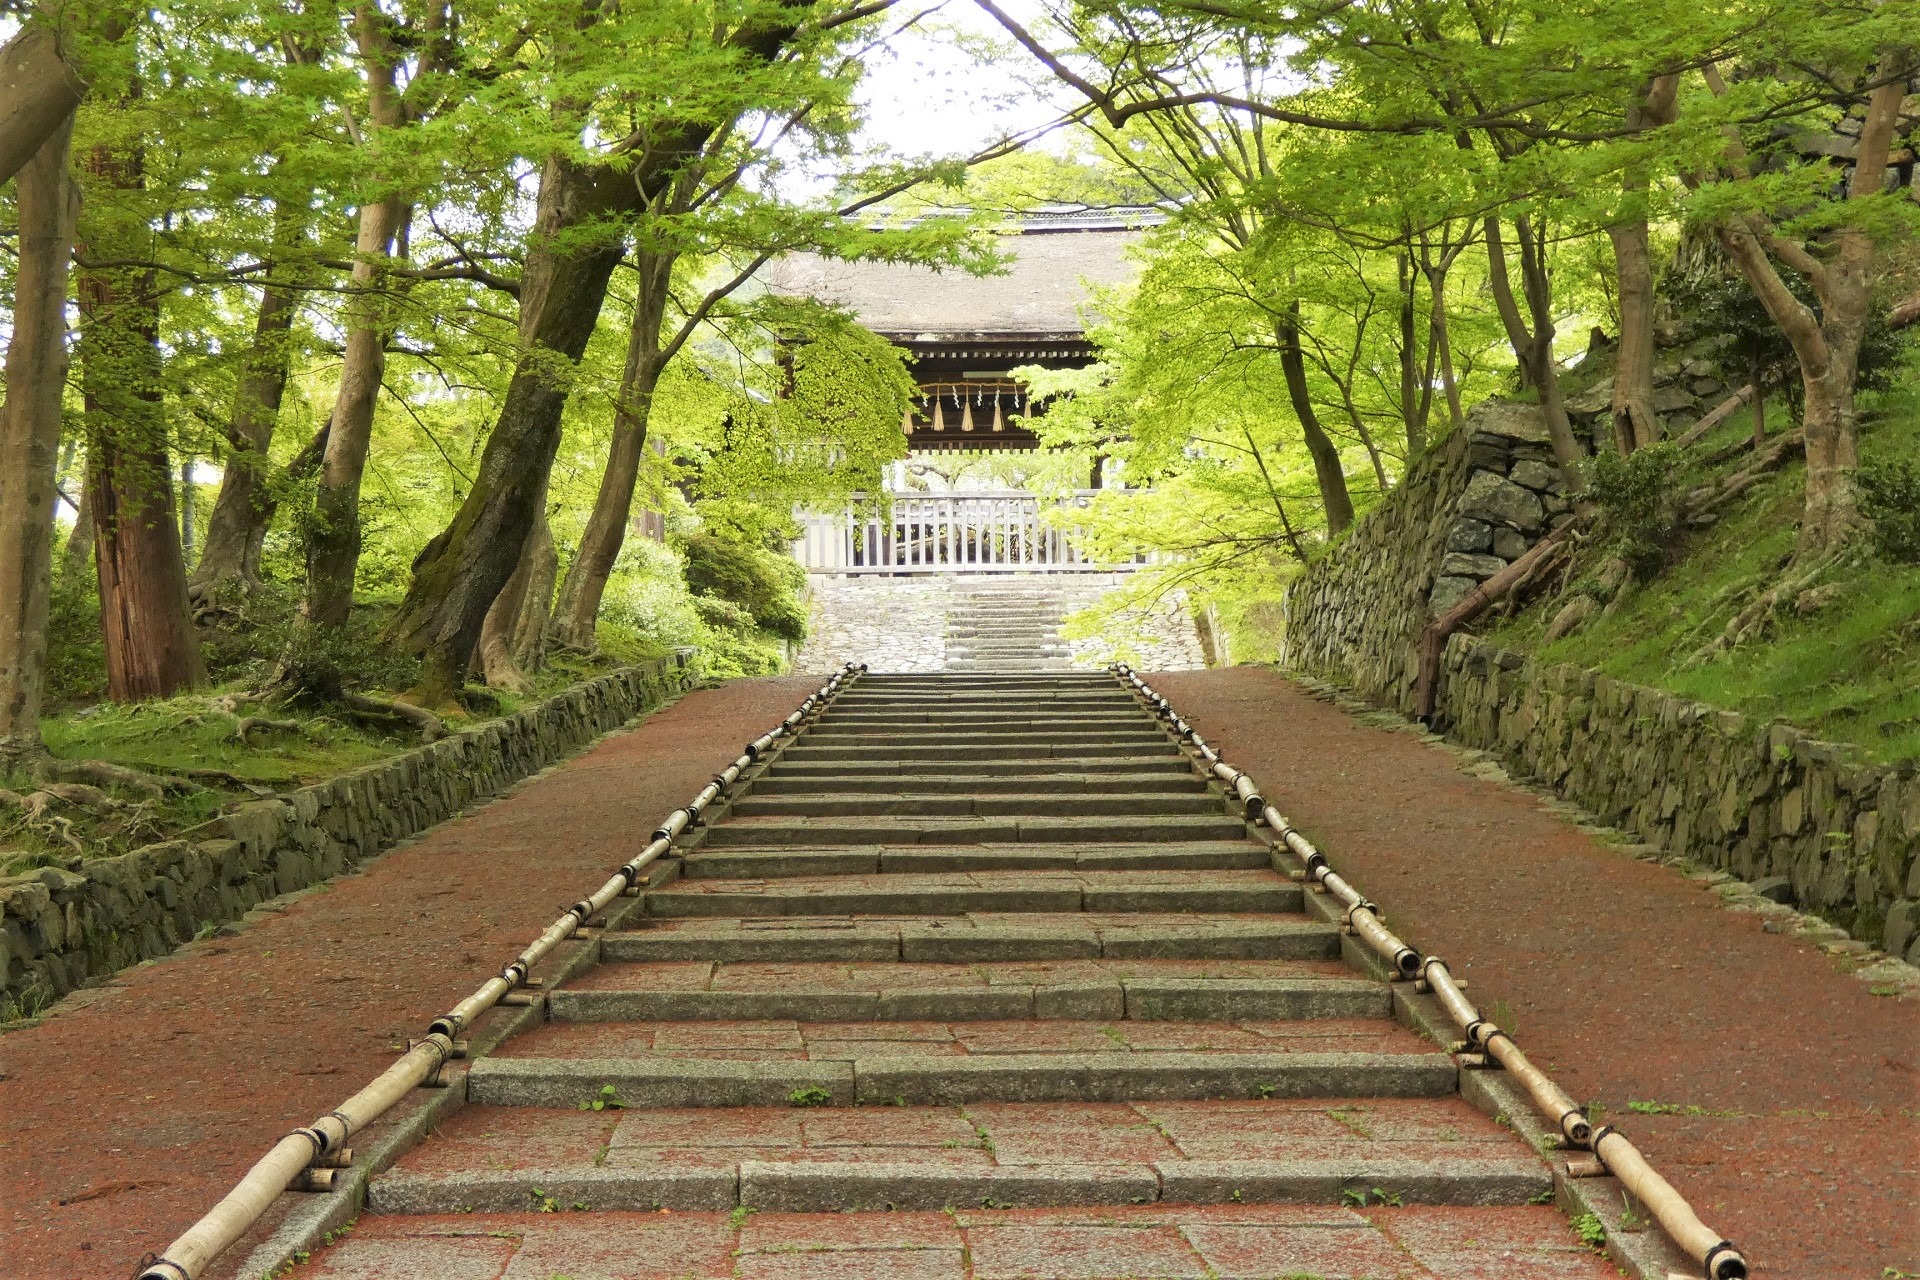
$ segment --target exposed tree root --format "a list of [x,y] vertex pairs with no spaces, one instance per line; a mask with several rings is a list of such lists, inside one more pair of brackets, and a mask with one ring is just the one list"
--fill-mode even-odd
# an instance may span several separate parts
[[36,778],[40,779],[86,783],[98,787],[117,786],[150,798],[159,798],[169,793],[192,793],[203,789],[187,778],[172,774],[144,772],[138,769],[98,760],[60,760],[49,757],[40,761],[35,770]]
[[1830,556],[1805,565],[1791,566],[1767,589],[1736,613],[1719,635],[1693,653],[1683,665],[1690,666],[1699,665],[1764,635],[1779,612],[1793,607],[1841,557]]
[[233,734],[234,739],[246,745],[252,745],[251,735],[258,733],[283,732],[302,733],[304,728],[299,721],[289,719],[285,720],[278,720],[261,717],[248,716],[236,719]]
[[[1778,437],[1746,467],[1716,481],[1691,490],[1681,502],[1682,520],[1691,522],[1709,514],[1754,486],[1772,472],[1783,466],[1804,448],[1804,433],[1796,430]],[[1735,454],[1748,446],[1743,442]]]
[[441,718],[425,708],[404,702],[387,700],[349,691],[342,691],[339,698],[350,711],[367,715],[383,716],[405,722],[419,731],[423,742],[433,742],[445,736],[446,728]]

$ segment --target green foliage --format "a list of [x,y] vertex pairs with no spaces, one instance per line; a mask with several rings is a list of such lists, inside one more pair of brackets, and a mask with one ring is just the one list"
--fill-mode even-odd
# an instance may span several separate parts
[[1873,522],[1872,541],[1878,554],[1891,563],[1909,565],[1920,564],[1920,465],[1910,458],[1887,458],[1864,462],[1855,474],[1861,512]]
[[1583,1213],[1572,1218],[1569,1224],[1575,1235],[1588,1247],[1597,1250],[1604,1248],[1607,1240],[1607,1234],[1604,1226],[1596,1215],[1589,1213]]
[[1611,449],[1602,448],[1587,465],[1588,495],[1604,510],[1616,553],[1632,567],[1637,578],[1652,577],[1664,564],[1671,550],[1672,503],[1678,454],[1673,445],[1664,443],[1640,449],[1624,458]]
[[797,642],[805,637],[806,613],[797,596],[804,585],[804,573],[789,556],[711,532],[703,532],[688,537],[683,544],[687,583],[697,596],[736,604],[743,613],[742,621],[778,637]]
[[829,1105],[832,1101],[831,1091],[815,1086],[795,1088],[788,1096],[789,1104],[795,1107],[815,1107]]

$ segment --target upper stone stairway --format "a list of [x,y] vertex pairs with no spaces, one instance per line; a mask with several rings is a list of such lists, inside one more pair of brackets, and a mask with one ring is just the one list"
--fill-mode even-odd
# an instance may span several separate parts
[[862,676],[768,765],[600,939],[600,964],[544,995],[547,1022],[470,1065],[466,1106],[371,1186],[366,1216],[301,1274],[328,1280],[379,1277],[727,1277],[739,1280],[1014,1280],[1018,1277],[1423,1277],[1596,1280],[1612,1274],[1547,1206],[1550,1172],[1523,1142],[1461,1099],[1453,1058],[1395,1020],[1391,988],[1344,965],[1339,929],[1303,913],[1303,891],[1161,727],[1108,674]]
[[1070,670],[1072,649],[1059,635],[1059,625],[1067,615],[1093,603],[1108,588],[1104,583],[1084,582],[1070,574],[966,575],[955,580],[950,597],[945,665],[949,671],[1012,673]]

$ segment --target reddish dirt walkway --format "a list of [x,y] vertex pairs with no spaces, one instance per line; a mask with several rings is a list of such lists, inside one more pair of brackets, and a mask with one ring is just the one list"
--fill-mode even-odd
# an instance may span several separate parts
[[199,943],[56,1007],[42,1024],[0,1036],[0,1275],[9,1280],[125,1280],[145,1251],[159,1249],[206,1210],[275,1139],[329,1109],[391,1062],[390,1040],[413,1033],[474,987],[636,848],[655,824],[819,684],[817,676],[737,682],[695,694],[498,802],[448,824],[236,936]]
[[[1280,807],[1389,917],[1394,930],[1471,978],[1483,1009],[1504,998],[1519,1042],[1579,1100],[1597,1100],[1711,1224],[1745,1248],[1762,1278],[1834,1280],[1920,1275],[1920,1012],[1912,1001],[1879,998],[1806,943],[1763,932],[1759,918],[1719,910],[1715,897],[1673,871],[1606,848],[1558,820],[1523,791],[1467,777],[1451,756],[1407,735],[1368,727],[1263,669],[1153,674],[1149,680],[1232,763],[1253,773]],[[1634,1113],[1634,1102],[1677,1108],[1678,1115]]]

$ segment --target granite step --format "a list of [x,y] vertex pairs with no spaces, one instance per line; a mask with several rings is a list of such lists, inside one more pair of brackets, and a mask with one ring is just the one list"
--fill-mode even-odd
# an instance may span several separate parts
[[968,793],[1058,795],[1103,795],[1153,793],[1188,795],[1204,793],[1208,790],[1205,780],[1191,773],[1119,773],[1039,772],[991,774],[980,772],[948,774],[917,773],[852,776],[846,774],[792,775],[783,771],[774,771],[750,783],[750,796],[793,795],[941,794]]
[[1016,844],[951,845],[797,846],[715,848],[687,853],[681,863],[683,874],[690,879],[730,878],[755,879],[894,873],[943,873],[997,871],[1100,870],[1197,871],[1263,868],[1271,865],[1270,852],[1248,840],[1087,844],[1064,842],[1050,845]]
[[1441,1097],[1456,1093],[1456,1066],[1446,1053],[1261,1052],[1183,1051],[1015,1053],[963,1056],[898,1053],[883,1042],[854,1042],[843,1058],[765,1061],[724,1058],[566,1057],[562,1058],[490,1057],[474,1062],[467,1076],[468,1102],[500,1106],[574,1107],[601,1097],[628,1106],[715,1107],[796,1105],[855,1106],[963,1105],[985,1102],[1122,1102],[1211,1099]]
[[585,1111],[527,1106],[503,1113],[469,1107],[373,1184],[367,1208],[375,1214],[499,1212],[556,1199],[572,1211],[755,1209],[763,1213],[923,1210],[1153,1204],[1338,1203],[1356,1188],[1407,1204],[1519,1205],[1552,1187],[1542,1164],[1516,1154],[1506,1132],[1454,1098],[1324,1099],[1213,1103],[1137,1101],[1076,1104],[1004,1102],[860,1109],[746,1106],[724,1112],[668,1106]]
[[1076,871],[997,871],[973,873],[909,873],[792,878],[680,880],[649,891],[641,898],[644,913],[657,917],[796,916],[867,914],[944,916],[973,913],[1148,912],[1254,912],[1299,913],[1303,903],[1302,887],[1271,871]]
[[908,917],[639,918],[631,928],[606,933],[600,946],[605,961],[705,961],[990,962],[1108,958],[1260,959],[1331,960],[1341,954],[1338,926],[1282,916],[1223,913],[1176,915],[1077,912],[1070,914],[992,914]]
[[804,755],[794,756],[795,747],[775,759],[763,778],[818,778],[829,777],[895,779],[907,776],[980,777],[1023,777],[1051,775],[1064,770],[1076,775],[1099,776],[1158,774],[1190,779],[1196,776],[1187,758],[1174,752],[1163,751],[1142,755],[1074,759],[1050,756],[1001,756],[976,760],[958,760],[935,757],[901,760],[881,756],[844,760],[830,758],[810,760]]
[[702,849],[772,845],[975,844],[986,843],[1127,842],[1229,840],[1246,836],[1246,822],[1223,813],[1187,815],[1151,813],[1121,816],[1031,816],[969,817],[856,815],[817,819],[751,816],[734,816],[708,830]]
[[1128,792],[1091,793],[1079,790],[1061,794],[1039,792],[1003,794],[988,790],[919,792],[904,788],[895,792],[849,795],[752,794],[732,803],[728,812],[735,817],[791,816],[796,817],[889,816],[898,817],[1100,816],[1121,815],[1160,816],[1224,812],[1224,799],[1210,793]]

